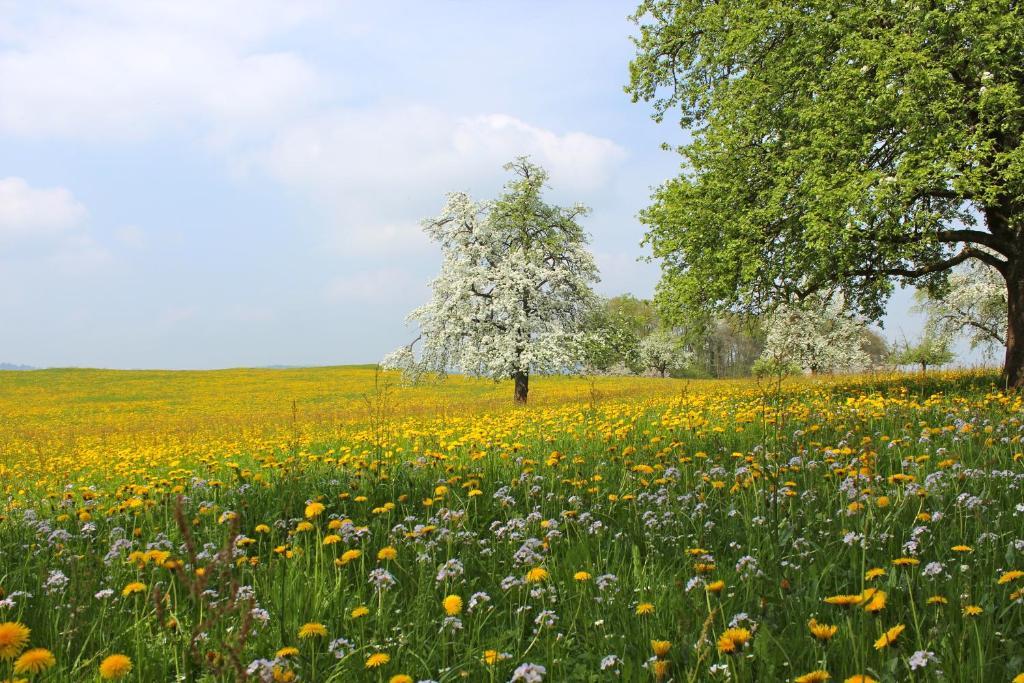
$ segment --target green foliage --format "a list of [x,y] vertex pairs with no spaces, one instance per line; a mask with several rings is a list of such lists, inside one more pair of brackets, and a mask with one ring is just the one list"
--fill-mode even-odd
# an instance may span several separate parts
[[861,2],[762,3],[749,0],[721,3],[704,0],[644,0],[633,18],[640,27],[627,90],[635,100],[652,101],[656,120],[676,109],[691,138],[679,148],[686,171],[660,188],[642,218],[649,227],[646,241],[664,266],[658,296],[677,323],[696,311],[767,310],[782,298],[837,284],[849,305],[873,320],[881,315],[895,279],[940,288],[947,269],[974,258],[1020,280],[1021,208],[1024,204],[1024,152],[1019,145],[1024,129],[1024,13],[1012,0],[977,0],[953,3]]
[[893,353],[892,362],[897,365],[920,365],[922,372],[926,372],[928,367],[939,367],[953,361],[955,356],[950,347],[950,342],[947,337],[937,334],[927,327],[920,340],[912,344],[908,342]]

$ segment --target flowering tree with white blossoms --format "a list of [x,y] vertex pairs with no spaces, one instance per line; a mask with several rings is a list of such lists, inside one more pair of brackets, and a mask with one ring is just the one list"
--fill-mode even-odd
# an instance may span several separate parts
[[815,372],[854,371],[868,367],[871,362],[863,347],[863,330],[866,323],[848,312],[840,296],[820,296],[814,295],[801,302],[791,302],[779,305],[768,319],[765,348],[758,362],[762,368],[770,368],[773,372],[788,367]]
[[[515,401],[526,402],[530,373],[565,371],[579,366],[584,317],[595,301],[591,284],[599,280],[596,265],[586,246],[588,239],[578,220],[590,210],[579,204],[566,208],[546,204],[542,199],[547,173],[523,156],[504,166],[515,175],[501,196],[492,201],[476,202],[463,192],[450,193],[440,215],[423,223],[426,233],[442,247],[441,272],[431,285],[431,301],[409,314],[408,322],[418,324],[419,336],[413,343],[389,355],[382,364],[415,377],[424,371],[443,375],[453,370],[496,379],[513,378]],[[414,345],[423,342],[417,359]]]
[[690,359],[690,355],[685,349],[681,339],[669,330],[665,329],[658,329],[642,339],[638,346],[638,354],[641,364],[646,368],[656,370],[662,378],[672,371],[682,369]]
[[998,271],[979,262],[970,261],[948,277],[948,287],[942,296],[936,296],[923,289],[916,294],[918,310],[927,314],[929,326],[933,328],[937,336],[950,340],[964,333],[968,337],[972,349],[982,347],[989,353],[1006,344],[1007,316],[1007,292],[1005,284]]

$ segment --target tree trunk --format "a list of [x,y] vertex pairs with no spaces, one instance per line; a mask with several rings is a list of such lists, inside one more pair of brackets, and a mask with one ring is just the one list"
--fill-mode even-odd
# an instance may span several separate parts
[[514,390],[514,399],[516,403],[524,404],[527,402],[529,378],[528,372],[515,372],[512,377],[515,383]]
[[1024,387],[1024,271],[1024,264],[1012,260],[1007,269],[1006,277],[1008,310],[1008,321],[1006,339],[1006,352],[1003,372],[1007,386],[1015,389]]
[[923,375],[927,373],[927,363],[925,362],[921,362],[921,367],[922,373]]

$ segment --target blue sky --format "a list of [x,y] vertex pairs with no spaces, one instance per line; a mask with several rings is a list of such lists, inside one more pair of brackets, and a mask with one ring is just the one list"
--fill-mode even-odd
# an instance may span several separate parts
[[[467,190],[480,197],[492,196],[503,183],[502,163],[526,153],[550,171],[553,201],[586,203],[595,210],[586,223],[602,274],[601,293],[651,295],[658,266],[640,261],[643,229],[635,217],[655,186],[677,172],[679,160],[659,146],[684,140],[676,124],[654,125],[647,106],[632,104],[622,88],[627,79],[633,2],[427,2],[377,3],[251,0],[103,0],[33,3],[0,0],[0,321],[0,361],[49,366],[196,368],[373,362],[409,337],[403,317],[424,299],[440,255],[419,231],[418,221],[437,213],[448,190]],[[907,315],[908,293],[895,296],[887,325],[889,336],[915,335],[920,323]]]

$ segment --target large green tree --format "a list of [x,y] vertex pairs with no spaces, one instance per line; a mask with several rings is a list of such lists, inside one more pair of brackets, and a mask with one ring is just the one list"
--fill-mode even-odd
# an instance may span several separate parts
[[643,218],[649,227],[647,242],[664,265],[658,300],[679,315],[710,310],[765,311],[783,299],[837,287],[851,307],[871,319],[879,318],[896,283],[911,283],[941,293],[949,269],[973,259],[1000,272],[1008,292],[1005,374],[1011,386],[1024,386],[1024,154],[1020,148],[1024,117],[1024,11],[1017,0],[820,0],[765,2],[758,0],[644,0],[633,18],[639,27],[628,89],[634,99],[652,102],[656,120],[677,111],[689,138],[679,149],[684,158],[683,173],[660,188]]

